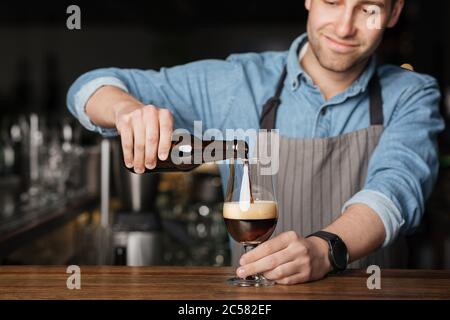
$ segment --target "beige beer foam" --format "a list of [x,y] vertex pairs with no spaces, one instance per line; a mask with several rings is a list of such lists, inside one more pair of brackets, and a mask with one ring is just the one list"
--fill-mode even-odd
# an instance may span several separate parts
[[252,220],[267,219],[272,219],[277,217],[277,203],[273,201],[255,201],[254,203],[250,203],[248,211],[242,211],[239,202],[224,202],[223,213],[224,218],[237,220],[240,219]]

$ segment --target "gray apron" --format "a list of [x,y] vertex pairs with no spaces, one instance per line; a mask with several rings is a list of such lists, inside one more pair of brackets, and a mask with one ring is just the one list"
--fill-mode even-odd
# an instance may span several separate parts
[[[365,183],[369,160],[383,132],[383,115],[381,90],[376,70],[369,83],[370,105],[370,124],[368,128],[334,137],[324,138],[301,139],[279,136],[280,165],[276,180],[275,191],[279,209],[279,216],[277,226],[274,232],[274,236],[286,231],[292,230],[304,237],[329,225],[341,215],[342,208],[346,201],[363,188]],[[375,263],[382,268],[405,268],[407,263],[407,250],[405,238],[400,238],[394,244],[387,248],[380,249],[365,257],[350,264],[348,268],[364,268]],[[260,122],[261,129],[271,130],[275,128],[276,113],[281,102],[281,95],[287,72],[285,67],[277,85],[275,96],[269,99],[264,106]],[[232,265],[237,266],[242,250],[242,246],[233,241],[232,250]]]

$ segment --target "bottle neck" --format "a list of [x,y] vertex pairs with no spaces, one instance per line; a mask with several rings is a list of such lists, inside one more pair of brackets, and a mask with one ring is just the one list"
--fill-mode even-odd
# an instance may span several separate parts
[[[248,159],[248,146],[246,142],[242,140],[234,140],[222,141],[214,141],[210,142],[206,148],[204,148],[204,154],[205,160],[207,160],[210,155],[213,161],[217,161],[229,159]],[[206,161],[204,162],[210,162]]]

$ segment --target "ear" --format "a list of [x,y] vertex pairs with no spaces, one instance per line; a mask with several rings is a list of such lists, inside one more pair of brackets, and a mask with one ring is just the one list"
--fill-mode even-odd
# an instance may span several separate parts
[[397,0],[397,1],[394,7],[391,12],[388,23],[387,24],[387,28],[391,28],[395,26],[397,23],[404,6],[404,0]]
[[305,8],[309,11],[310,10],[311,2],[313,0],[305,0]]

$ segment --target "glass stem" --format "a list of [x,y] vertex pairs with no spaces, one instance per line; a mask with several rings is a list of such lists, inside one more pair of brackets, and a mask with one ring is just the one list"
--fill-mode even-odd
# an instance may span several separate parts
[[[247,253],[258,246],[258,244],[245,243],[243,244],[244,248],[244,254]],[[258,274],[254,274],[256,275],[251,275],[245,278],[248,280],[255,280],[257,281],[260,277],[262,275]]]

